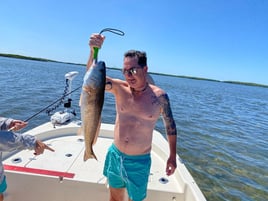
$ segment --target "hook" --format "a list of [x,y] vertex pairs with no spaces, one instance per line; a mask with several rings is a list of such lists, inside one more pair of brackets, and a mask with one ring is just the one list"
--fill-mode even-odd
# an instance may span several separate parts
[[105,28],[101,30],[99,34],[102,34],[104,32],[109,32],[122,36],[124,36],[125,33],[122,31],[118,29],[110,28]]

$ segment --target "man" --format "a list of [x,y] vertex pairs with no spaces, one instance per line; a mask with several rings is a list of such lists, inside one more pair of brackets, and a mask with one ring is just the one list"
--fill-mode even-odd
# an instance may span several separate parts
[[[27,126],[27,122],[22,121],[20,120],[16,120],[9,118],[0,117],[0,201],[3,201],[4,197],[3,194],[5,191],[7,187],[2,160],[2,152],[7,152],[13,151],[17,149],[34,149],[35,153],[33,154],[38,155],[43,153],[45,149],[52,151],[54,151],[53,149],[47,146],[47,145],[40,141],[35,139],[35,137],[30,135],[24,135],[12,132],[13,131],[18,131],[19,130]],[[11,131],[7,131],[9,130],[13,130]]]
[[[176,168],[176,145],[177,135],[176,126],[173,118],[168,96],[163,90],[156,86],[148,83],[147,78],[147,73],[148,69],[146,53],[133,50],[125,53],[124,58],[122,71],[125,77],[125,81],[108,77],[106,79],[106,91],[113,93],[116,101],[116,117],[114,135],[114,141],[107,154],[103,173],[108,178],[110,193],[110,201],[120,201],[124,200],[125,188],[127,189],[129,200],[138,201],[145,199],[147,191],[148,178],[150,173],[151,159],[150,154],[152,146],[152,136],[155,125],[160,115],[163,117],[166,130],[167,138],[169,143],[170,153],[166,167],[166,173],[168,176],[173,174]],[[101,47],[105,37],[98,34],[93,34],[90,38],[90,56],[86,67],[89,69],[93,62],[93,56],[94,47],[102,48]]]

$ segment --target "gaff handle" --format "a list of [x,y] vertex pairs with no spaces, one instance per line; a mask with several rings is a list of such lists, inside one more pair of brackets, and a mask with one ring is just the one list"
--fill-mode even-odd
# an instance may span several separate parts
[[93,58],[95,60],[97,60],[99,49],[100,48],[94,47],[93,46],[94,51]]

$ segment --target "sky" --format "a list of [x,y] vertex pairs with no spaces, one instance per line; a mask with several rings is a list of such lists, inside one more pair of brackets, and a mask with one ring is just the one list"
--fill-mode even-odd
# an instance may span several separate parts
[[131,48],[147,52],[149,72],[205,78],[223,81],[233,81],[248,82],[268,85],[268,0],[134,0],[130,1],[124,0],[78,0],[74,1],[68,0],[10,0],[6,1],[0,0],[0,53],[18,54],[28,56],[49,59],[59,61],[83,64],[87,62],[89,51],[88,41],[91,33],[98,33],[104,28],[114,28],[122,30],[126,34],[122,37],[108,32],[103,33],[106,39],[99,53],[99,60],[105,61],[108,67],[122,68],[123,54]]

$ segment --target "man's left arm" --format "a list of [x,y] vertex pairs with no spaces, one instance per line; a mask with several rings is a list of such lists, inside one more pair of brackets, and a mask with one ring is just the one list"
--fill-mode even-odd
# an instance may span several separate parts
[[177,133],[176,124],[173,117],[171,108],[169,98],[167,94],[163,94],[160,98],[160,100],[162,107],[162,115],[166,131],[167,138],[169,143],[170,153],[167,163],[166,170],[166,172],[168,176],[173,174],[177,166],[176,161],[176,155],[177,137]]

